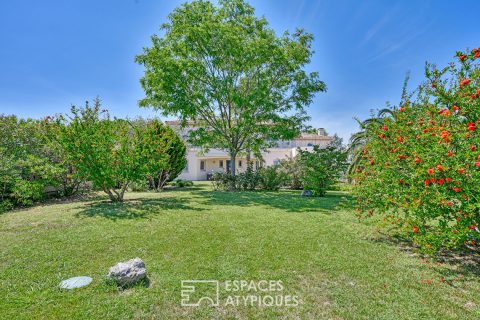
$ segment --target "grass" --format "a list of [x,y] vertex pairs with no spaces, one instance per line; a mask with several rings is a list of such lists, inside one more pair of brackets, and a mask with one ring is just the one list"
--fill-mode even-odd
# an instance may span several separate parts
[[[341,205],[344,193],[334,192],[321,199],[301,198],[298,191],[264,192],[212,192],[205,182],[188,189],[167,191],[163,193],[128,193],[124,204],[110,204],[103,197],[88,201],[50,204],[0,215],[0,319],[147,319],[200,318],[277,319],[480,319],[480,276],[462,263],[447,263],[423,258],[380,236],[374,227],[358,223],[349,208]],[[181,279],[215,279],[221,281],[234,280],[281,280],[284,287],[282,294],[299,296],[300,304],[295,307],[209,306],[181,307]],[[111,265],[139,256],[145,261],[149,274],[150,286],[138,286],[122,291],[103,280]],[[79,275],[90,275],[94,280],[89,286],[69,291],[58,290],[60,280]],[[221,301],[229,294],[221,289]]]

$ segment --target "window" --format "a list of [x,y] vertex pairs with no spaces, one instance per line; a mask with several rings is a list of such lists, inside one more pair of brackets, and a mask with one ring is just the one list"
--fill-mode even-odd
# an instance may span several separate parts
[[223,160],[219,160],[219,167],[221,168],[225,167],[224,166]]
[[202,160],[200,162],[200,169],[201,171],[205,171],[205,162],[206,161]]
[[242,167],[242,160],[239,160],[238,163],[239,167]]
[[312,147],[314,145],[312,143],[308,143],[307,146],[308,147]]

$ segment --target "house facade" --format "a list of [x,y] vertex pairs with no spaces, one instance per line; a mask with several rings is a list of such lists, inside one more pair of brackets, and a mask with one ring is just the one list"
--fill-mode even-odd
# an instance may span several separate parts
[[[198,181],[207,180],[214,172],[229,172],[232,164],[228,153],[222,150],[212,149],[205,153],[201,153],[200,147],[187,146],[187,165],[178,178],[187,180]],[[297,148],[308,151],[313,149],[314,146],[325,147],[332,141],[332,137],[328,136],[323,128],[314,133],[303,133],[294,140],[286,141],[278,141],[275,147],[270,148],[262,153],[262,161],[253,157],[251,159],[255,167],[264,166],[269,166],[278,164],[280,160],[296,156],[298,152]],[[185,139],[188,137],[188,133],[194,127],[181,128],[179,121],[165,121],[165,124],[173,128],[179,135]],[[245,156],[238,156],[236,159],[236,171],[239,173],[245,171],[247,166],[247,160]]]

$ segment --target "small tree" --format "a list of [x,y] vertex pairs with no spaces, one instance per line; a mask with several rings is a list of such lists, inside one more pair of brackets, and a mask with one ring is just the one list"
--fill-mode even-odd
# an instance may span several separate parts
[[38,131],[41,136],[40,140],[41,146],[41,151],[48,160],[50,164],[54,165],[57,169],[55,172],[53,187],[57,188],[61,193],[62,196],[70,196],[78,192],[81,186],[85,184],[85,181],[75,174],[74,164],[70,161],[62,144],[59,139],[61,132],[64,128],[65,124],[55,121],[50,117],[48,117],[39,123]]
[[123,201],[124,194],[130,182],[141,179],[143,175],[141,159],[138,150],[138,135],[128,121],[117,119],[110,119],[107,110],[101,110],[100,99],[95,99],[93,108],[89,106],[88,100],[84,108],[71,107],[72,117],[60,117],[59,122],[64,124],[61,131],[60,139],[70,161],[74,164],[76,175],[82,179],[93,182],[94,185],[102,189],[112,201]]
[[347,164],[347,154],[345,150],[334,143],[329,145],[327,148],[322,149],[315,145],[312,152],[299,149],[298,161],[299,161],[303,169],[301,180],[305,190],[312,190],[316,196],[325,196],[327,189],[337,182],[339,178],[345,171]]
[[164,125],[159,120],[152,120],[145,123],[141,127],[136,129],[143,131],[140,137],[139,146],[141,150],[142,161],[146,175],[152,188],[158,191],[162,190],[167,182],[176,178],[186,166],[186,146],[180,137],[176,134],[172,128]]
[[256,153],[273,141],[279,139],[292,139],[298,134],[306,118],[305,108],[310,104],[315,93],[326,90],[325,84],[320,81],[316,72],[307,73],[304,68],[309,62],[313,52],[311,48],[313,36],[299,29],[292,35],[285,33],[280,37],[276,36],[266,20],[255,16],[253,7],[242,0],[220,0],[218,7],[207,1],[196,0],[182,5],[169,14],[169,21],[161,26],[164,36],[152,36],[152,47],[144,49],[144,53],[136,57],[136,61],[145,67],[145,76],[140,80],[147,96],[140,102],[140,106],[148,106],[161,110],[164,115],[177,115],[185,125],[189,119],[195,122],[196,128],[189,133],[192,144],[200,146],[205,150],[216,148],[227,151],[231,158],[231,173],[235,176],[235,160],[238,154],[246,151]]

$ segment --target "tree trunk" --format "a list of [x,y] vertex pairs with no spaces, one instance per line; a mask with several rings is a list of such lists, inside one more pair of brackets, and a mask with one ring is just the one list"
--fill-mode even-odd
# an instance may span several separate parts
[[109,188],[103,187],[103,191],[108,194],[109,197],[112,202],[116,202],[117,200],[117,198],[112,192]]
[[123,202],[124,194],[128,187],[129,183],[127,181],[123,186],[119,194],[118,195],[118,200],[119,202]]
[[236,175],[236,163],[235,165],[236,159],[236,153],[230,153],[231,159],[230,169],[231,171],[231,175],[234,176]]
[[159,181],[159,190],[157,191],[162,191],[164,188],[169,178],[169,174],[165,169],[160,176]]

